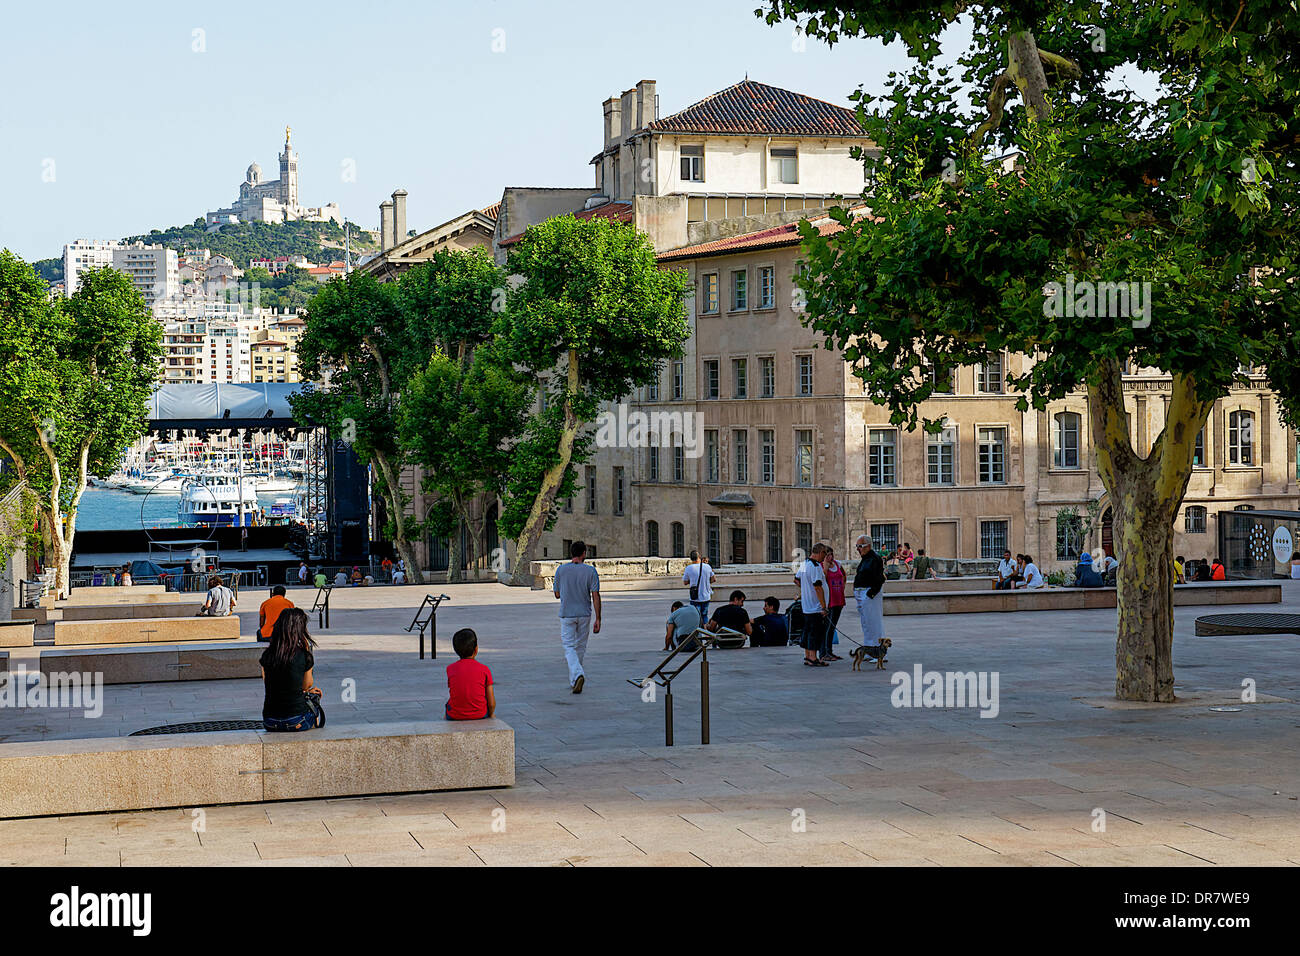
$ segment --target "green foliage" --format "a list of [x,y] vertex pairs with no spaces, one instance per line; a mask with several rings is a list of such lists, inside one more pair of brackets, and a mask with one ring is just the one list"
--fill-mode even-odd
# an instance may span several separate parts
[[[1293,280],[1300,244],[1290,218],[1298,202],[1296,152],[1300,137],[1300,68],[1291,53],[1300,42],[1300,23],[1289,4],[1039,2],[1013,5],[964,4],[976,23],[973,45],[958,58],[966,91],[931,61],[956,5],[778,3],[767,16],[811,16],[808,31],[832,41],[851,33],[903,39],[920,59],[906,74],[893,75],[883,97],[859,94],[864,125],[880,152],[868,161],[870,217],[834,213],[844,231],[824,237],[803,226],[808,260],[800,282],[808,294],[809,323],[844,353],[874,400],[891,407],[894,422],[916,426],[918,404],[933,395],[926,369],[942,374],[1000,348],[1032,355],[1036,361],[1009,384],[1027,394],[1020,405],[1041,407],[1125,360],[1188,377],[1201,401],[1225,394],[1241,363],[1265,364],[1289,422],[1297,420],[1300,362],[1295,325],[1300,292]],[[970,136],[988,117],[988,84],[1006,68],[1008,30],[1031,29],[1047,64],[1049,114],[1029,124],[1022,96],[981,143]],[[1119,317],[1063,317],[1045,308],[1044,288],[1071,275],[1076,282],[1151,282],[1150,325]],[[1122,68],[1145,69],[1160,83],[1161,96],[1148,103],[1116,79]],[[1022,161],[1013,175],[986,161],[985,147],[1021,150]]]
[[116,468],[124,448],[146,431],[147,401],[153,390],[162,353],[162,331],[128,276],[111,268],[86,272],[71,299],[49,300],[46,286],[31,267],[4,249],[0,254],[0,446],[39,503],[46,519],[58,523],[66,515],[72,519],[87,476],[106,476]]
[[[515,361],[541,382],[544,405],[530,420],[525,435],[514,451],[500,527],[505,535],[516,538],[523,529],[537,497],[541,477],[564,461],[560,447],[567,428],[592,422],[601,402],[617,401],[651,380],[667,359],[678,356],[690,332],[683,307],[687,289],[686,272],[659,269],[651,241],[632,227],[600,218],[584,221],[565,215],[531,226],[509,254],[507,271],[523,278],[508,296],[509,329],[503,336]],[[575,465],[585,461],[591,440],[579,434],[557,497],[572,495]],[[576,367],[576,388],[570,387],[566,372],[571,356]],[[550,520],[554,519],[554,496],[547,504]]]
[[419,325],[421,338],[433,340],[445,354],[463,362],[468,361],[468,352],[491,337],[506,305],[506,275],[495,263],[487,248],[475,247],[469,250],[439,249],[430,260],[414,266],[402,274],[398,285],[401,304],[413,323]]

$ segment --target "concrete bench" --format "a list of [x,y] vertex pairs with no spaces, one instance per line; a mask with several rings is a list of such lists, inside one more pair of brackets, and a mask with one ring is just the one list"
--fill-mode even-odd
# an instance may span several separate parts
[[130,587],[114,587],[82,588],[73,590],[67,599],[56,601],[51,594],[41,599],[39,607],[51,609],[72,606],[120,604],[161,604],[181,602],[191,602],[197,598],[202,599],[204,592],[168,592],[157,586],[142,585]]
[[195,641],[237,641],[240,636],[240,622],[236,615],[222,617],[143,618],[82,621],[57,621],[53,623],[55,645],[135,644],[159,644]]
[[126,604],[120,603],[97,605],[84,604],[78,605],[70,604],[49,609],[45,608],[28,609],[16,612],[31,617],[38,625],[58,621],[78,621],[147,618],[195,617],[202,608],[203,599],[192,595],[176,595],[187,600],[162,603]]
[[[973,591],[942,593],[891,593],[887,582],[885,589],[884,615],[895,615],[1004,612],[1031,610],[1073,610],[1115,608],[1117,601],[1116,588],[1053,588]],[[1281,603],[1281,584],[1265,582],[1217,582],[1174,586],[1174,606],[1189,606]]]
[[154,645],[107,648],[50,649],[40,652],[40,669],[43,674],[60,673],[100,673],[105,684],[260,678],[259,658],[266,646],[252,641],[218,643]]
[[251,731],[71,739],[0,744],[0,818],[179,807],[513,786],[515,774],[514,732],[503,720],[457,722],[443,720],[334,726],[298,733]]
[[[0,622],[0,647],[29,647],[34,645],[34,622],[29,619]],[[15,609],[15,613],[21,614],[26,613],[20,609]]]

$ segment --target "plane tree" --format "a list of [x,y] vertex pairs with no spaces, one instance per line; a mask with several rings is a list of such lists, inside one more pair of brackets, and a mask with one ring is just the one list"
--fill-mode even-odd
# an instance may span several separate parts
[[[1291,2],[1197,2],[1186,0],[828,3],[773,0],[757,13],[773,23],[789,19],[828,43],[859,36],[904,43],[912,60],[877,96],[858,90],[859,115],[876,148],[866,150],[868,214],[836,211],[837,231],[804,227],[806,321],[844,354],[872,398],[902,427],[936,427],[918,412],[952,370],[1004,349],[1032,359],[1007,379],[1023,410],[1040,409],[1078,389],[1086,393],[1092,448],[1113,510],[1115,547],[1119,553],[1116,696],[1127,700],[1173,701],[1172,528],[1190,478],[1197,434],[1249,367],[1265,374],[1286,425],[1300,423],[1300,345],[1297,341],[1297,149],[1300,144],[1300,21]],[[1163,426],[1147,447],[1137,447],[1128,420],[1122,375],[1128,367],[1156,368],[1171,382]],[[1156,92],[1138,96],[1128,81],[1141,73]]]

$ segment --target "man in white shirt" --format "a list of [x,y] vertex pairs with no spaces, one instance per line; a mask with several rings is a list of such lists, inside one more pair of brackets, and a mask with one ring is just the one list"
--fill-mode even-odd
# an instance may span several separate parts
[[697,550],[691,550],[690,555],[691,563],[685,568],[682,582],[690,588],[689,603],[699,611],[701,627],[707,622],[712,585],[716,582],[716,577],[710,565],[705,561]]
[[1041,573],[1034,562],[1032,556],[1026,555],[1026,561],[1023,573],[1024,580],[1023,587],[1028,588],[1039,588],[1043,587],[1045,582]]
[[800,599],[804,622],[802,643],[805,653],[805,665],[810,666],[829,666],[825,659],[830,653],[829,633],[826,626],[829,595],[822,564],[826,551],[825,544],[817,543],[812,549],[804,563],[796,574],[795,581],[800,587]]
[[1018,570],[1018,566],[1009,550],[1004,550],[1003,558],[999,563],[997,569],[997,578],[994,584],[995,589],[1012,589]]

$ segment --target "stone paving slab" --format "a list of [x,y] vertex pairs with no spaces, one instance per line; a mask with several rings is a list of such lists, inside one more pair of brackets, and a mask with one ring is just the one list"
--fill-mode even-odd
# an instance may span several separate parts
[[[846,663],[816,670],[800,667],[797,648],[711,652],[712,745],[698,745],[699,676],[686,672],[674,682],[678,747],[663,747],[663,702],[644,703],[623,678],[646,672],[661,659],[662,619],[677,593],[623,592],[606,595],[603,633],[590,641],[584,694],[568,694],[552,597],[546,593],[482,584],[445,587],[453,599],[439,611],[439,658],[420,661],[404,629],[424,593],[419,587],[340,590],[334,594],[332,630],[317,632],[317,674],[331,723],[342,726],[440,716],[453,630],[470,625],[480,632],[480,660],[495,672],[499,716],[516,730],[516,784],[508,789],[204,807],[204,832],[195,834],[189,809],[0,821],[0,863],[24,865],[742,865],[1284,865],[1300,856],[1300,757],[1293,743],[1300,720],[1300,658],[1293,638],[1275,636],[1194,637],[1192,609],[1176,610],[1175,669],[1182,703],[1171,707],[1113,707],[1114,610],[1021,613],[890,618],[892,670],[986,671],[1000,674],[1000,713],[991,719],[969,710],[892,707],[890,673],[852,673]],[[71,711],[0,709],[0,741],[121,735],[143,727],[188,720],[255,717],[261,710],[260,681],[106,686],[103,717],[91,721]],[[1233,696],[1244,677],[1256,680],[1259,704],[1242,704]],[[1283,583],[1282,611],[1300,607],[1300,584]],[[1096,807],[1108,814],[1105,833],[1090,829]],[[1237,700],[1238,714],[1209,711],[1220,700]],[[846,637],[857,638],[853,607],[844,616]],[[806,811],[805,830],[791,829],[795,807]],[[347,679],[355,681],[355,702],[340,696]],[[245,632],[254,626],[252,611],[240,615]],[[36,658],[24,647],[14,661]]]

